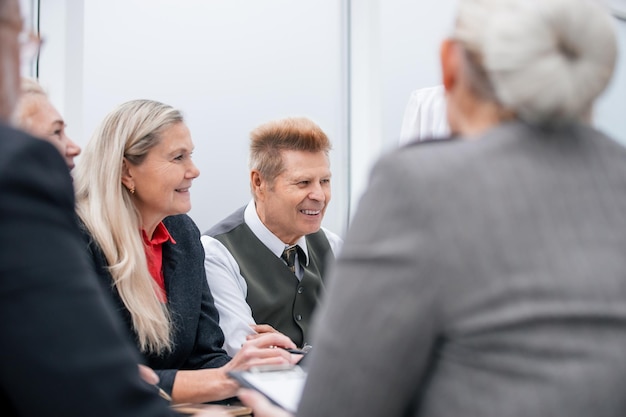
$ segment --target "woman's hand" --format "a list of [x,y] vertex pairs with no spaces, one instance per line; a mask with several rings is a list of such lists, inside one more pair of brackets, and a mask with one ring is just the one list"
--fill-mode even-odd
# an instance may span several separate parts
[[138,365],[139,369],[139,373],[142,380],[151,385],[157,385],[159,381],[159,377],[158,376],[154,371],[154,370],[144,365],[140,364]]

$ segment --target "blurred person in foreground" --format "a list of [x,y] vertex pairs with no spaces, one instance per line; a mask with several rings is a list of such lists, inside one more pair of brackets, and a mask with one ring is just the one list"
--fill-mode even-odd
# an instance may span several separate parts
[[12,117],[14,125],[23,130],[35,136],[48,141],[56,147],[64,158],[70,170],[74,168],[74,158],[80,154],[81,148],[69,138],[65,132],[66,123],[58,111],[52,104],[44,90],[36,81],[29,78],[23,77],[21,80],[21,88],[20,97]]
[[[0,58],[3,64],[0,68],[0,308],[2,343],[0,359],[0,416],[58,416],[73,417],[96,416],[139,417],[174,416],[167,403],[157,395],[157,389],[141,379],[137,367],[140,357],[134,346],[129,342],[106,294],[102,292],[85,250],[75,215],[73,186],[66,164],[53,146],[46,142],[6,126],[14,110],[19,94],[19,36],[23,29],[18,0],[0,0]],[[159,382],[148,373],[153,383]]]
[[159,384],[172,398],[175,403],[196,403],[223,400],[235,396],[237,384],[226,375],[229,370],[245,369],[253,365],[290,363],[293,359],[287,351],[270,347],[296,348],[286,336],[271,332],[244,343],[240,352],[231,359],[222,349],[224,337],[218,323],[218,314],[206,279],[203,262],[204,256],[199,230],[187,213],[191,209],[190,188],[199,171],[192,160],[193,144],[190,133],[180,112],[168,105],[150,100],[133,100],[120,105],[108,114],[92,136],[74,173],[77,197],[77,213],[84,227],[85,237],[101,282],[110,293],[127,328],[127,333],[145,357],[147,366],[153,368],[160,378]]
[[207,231],[201,238],[205,253],[206,275],[219,312],[219,320],[225,336],[224,349],[232,355],[238,351],[247,337],[255,337],[254,332],[277,331],[288,336],[298,346],[305,347],[310,341],[309,331],[314,312],[324,293],[326,275],[342,242],[339,236],[320,225],[331,198],[330,141],[322,129],[307,117],[293,117],[267,122],[257,127],[250,133],[250,187],[253,199]]
[[[384,156],[372,172],[369,188],[361,200],[330,281],[326,302],[316,323],[310,371],[297,416],[521,416],[618,417],[626,415],[626,226],[626,149],[588,124],[592,105],[608,84],[616,62],[616,39],[611,18],[596,2],[587,0],[459,0],[454,34],[441,45],[441,59],[450,128],[464,140],[421,142]],[[245,391],[239,397],[255,408],[254,417],[282,415],[254,393]]]

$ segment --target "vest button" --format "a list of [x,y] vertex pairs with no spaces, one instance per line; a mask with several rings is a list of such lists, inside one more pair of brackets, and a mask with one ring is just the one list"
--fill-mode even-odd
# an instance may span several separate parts
[[302,294],[304,290],[304,287],[300,286],[297,290],[298,294]]
[[302,319],[302,315],[298,314],[299,315],[295,315],[297,316],[295,317],[297,321],[301,321]]

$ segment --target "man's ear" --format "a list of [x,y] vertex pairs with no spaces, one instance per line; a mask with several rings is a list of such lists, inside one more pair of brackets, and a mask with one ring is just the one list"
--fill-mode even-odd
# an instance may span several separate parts
[[440,47],[440,59],[442,78],[442,82],[446,91],[449,92],[453,90],[458,81],[459,61],[459,50],[458,46],[454,40],[448,38],[443,41]]
[[252,170],[250,173],[250,182],[252,191],[256,199],[260,199],[263,195],[265,191],[265,183],[262,178],[260,173],[256,170]]
[[129,162],[125,158],[123,159],[122,168],[121,181],[124,186],[128,189],[130,190],[134,190],[134,181],[132,177],[132,174]]

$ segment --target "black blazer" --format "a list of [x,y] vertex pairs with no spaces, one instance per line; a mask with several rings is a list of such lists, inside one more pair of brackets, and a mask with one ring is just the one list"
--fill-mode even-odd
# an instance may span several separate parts
[[174,415],[157,395],[155,389],[140,380],[137,369],[138,353],[127,340],[106,296],[102,293],[89,262],[75,219],[73,189],[67,167],[58,151],[50,144],[4,126],[0,127],[0,416],[159,416]]
[[[177,244],[166,242],[163,247],[163,270],[168,307],[174,323],[174,346],[172,352],[159,356],[152,354],[145,355],[146,364],[155,370],[160,378],[159,384],[166,392],[171,392],[177,370],[189,370],[221,367],[231,359],[222,348],[224,337],[219,324],[219,317],[206,278],[204,266],[204,251],[200,242],[200,232],[190,217],[185,215],[167,217],[163,222]],[[100,249],[85,231],[84,235],[92,254],[98,275],[103,285],[110,290],[118,311],[126,324],[128,336],[136,343],[136,336],[134,332],[131,317],[119,295],[108,270],[108,265]]]

